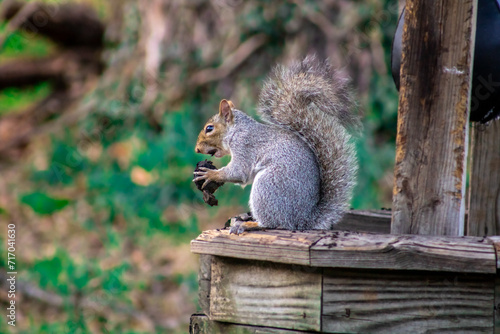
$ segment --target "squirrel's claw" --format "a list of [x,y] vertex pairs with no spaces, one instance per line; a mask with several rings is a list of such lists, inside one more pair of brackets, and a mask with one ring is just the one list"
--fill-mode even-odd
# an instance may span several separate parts
[[206,172],[196,172],[193,174],[197,175],[201,175],[193,179],[193,182],[197,182],[200,181],[205,180],[202,186],[201,187],[202,190],[207,186],[210,181]]
[[201,176],[199,176],[193,179],[193,182],[197,182],[208,178],[207,177],[205,174],[201,174],[201,175],[198,172],[193,173],[196,175],[200,175]]
[[230,234],[234,234],[238,235],[244,232],[245,231],[244,227],[245,226],[241,224],[244,222],[238,221],[237,221],[233,223],[233,224],[230,228]]
[[[195,175],[205,176],[206,175],[208,171],[212,171],[213,169],[208,168],[204,167],[199,167],[198,169],[202,171],[196,171],[192,173]],[[197,178],[193,180],[194,182],[198,181],[199,178]]]
[[210,181],[208,178],[207,178],[203,184],[201,188],[202,190],[207,186]]
[[204,167],[199,167],[199,170],[202,170],[201,171],[197,171],[193,173],[197,177],[193,179],[193,182],[197,182],[203,180],[205,180],[201,188],[203,190],[211,181],[216,182],[221,182],[221,181],[218,177],[218,170],[216,170]]

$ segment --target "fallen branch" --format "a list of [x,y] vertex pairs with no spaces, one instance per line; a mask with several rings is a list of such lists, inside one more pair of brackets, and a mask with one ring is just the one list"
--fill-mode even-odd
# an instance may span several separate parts
[[91,74],[100,74],[102,66],[99,59],[100,53],[97,51],[86,49],[87,50],[69,51],[52,56],[41,58],[16,60],[12,60],[0,66],[0,89],[11,87],[21,87],[34,85],[43,81],[52,81],[57,86],[70,86],[73,78],[83,76],[78,73],[84,70],[84,76]]
[[28,60],[16,60],[8,62],[0,66],[0,89],[11,87],[21,87],[33,85],[43,81],[61,81],[67,61],[64,57],[58,56],[50,57]]

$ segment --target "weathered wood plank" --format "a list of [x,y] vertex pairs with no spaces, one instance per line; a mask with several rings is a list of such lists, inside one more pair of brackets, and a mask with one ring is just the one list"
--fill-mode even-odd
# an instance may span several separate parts
[[189,334],[212,334],[217,333],[212,323],[205,314],[194,314],[192,316],[191,314],[189,329]]
[[336,267],[370,269],[386,269],[421,270],[478,273],[496,273],[496,256],[492,243],[482,238],[470,238],[430,236],[404,235],[400,236],[345,232],[333,232],[323,238],[311,247],[311,265],[321,267]]
[[282,333],[287,334],[300,334],[315,333],[317,332],[288,330],[268,327],[233,324],[211,321],[207,316],[195,314],[191,316],[190,327],[190,334],[278,334]]
[[213,256],[211,255],[201,254],[199,263],[200,263],[198,282],[199,286],[198,291],[198,302],[202,313],[208,315],[210,310],[210,300],[211,278],[211,267]]
[[341,271],[329,269],[325,271],[323,291],[323,302],[322,331],[330,333],[433,333],[491,333],[493,332],[494,275],[466,275],[417,272],[385,272]]
[[239,235],[229,234],[229,229],[224,230],[213,230],[205,231],[197,238],[191,242],[191,251],[196,253],[247,259],[307,265],[310,263],[309,254],[309,250],[310,246],[319,240],[324,232],[294,232],[281,230],[265,231],[261,231]]
[[500,149],[499,145],[500,141],[500,119],[492,121],[485,125],[475,123],[472,129],[472,138],[471,157],[472,163],[470,181],[468,226],[466,234],[474,236],[500,235]]
[[260,260],[318,267],[340,267],[344,268],[418,270],[481,273],[495,273],[497,268],[495,250],[492,242],[484,238],[404,235],[400,236],[392,235],[334,231],[319,231],[297,232],[274,230],[247,232],[239,236],[229,234],[228,230],[213,230],[204,232],[191,243],[191,250],[196,253],[223,256],[244,259]]
[[494,308],[494,333],[496,334],[500,333],[500,277],[497,275],[495,278],[495,287]]
[[395,234],[422,234],[459,236],[464,234],[464,203],[470,93],[476,18],[477,0],[438,0],[434,1],[420,0],[406,0],[405,21],[402,44],[401,83],[398,116],[398,129],[396,145],[395,183],[393,193],[393,218],[391,232]]
[[333,230],[344,230],[360,232],[365,232],[382,233],[386,234],[390,233],[391,225],[391,212],[384,210],[369,210],[365,211],[357,210],[351,210],[346,213],[341,221],[337,224],[333,226]]
[[309,268],[264,262],[253,262],[237,260],[227,258],[215,257],[212,263],[212,281],[210,311],[210,319],[225,322],[299,330],[307,330],[320,331],[322,278],[322,270],[316,268],[314,272],[307,272]]
[[[500,334],[500,275],[497,273],[495,280],[495,289],[494,312],[494,326],[495,330],[494,333]],[[497,269],[500,273],[500,236],[490,236],[486,238],[494,245],[494,248],[496,252],[497,264]]]
[[488,236],[486,239],[493,245],[496,255],[496,260],[497,270],[500,270],[500,236]]

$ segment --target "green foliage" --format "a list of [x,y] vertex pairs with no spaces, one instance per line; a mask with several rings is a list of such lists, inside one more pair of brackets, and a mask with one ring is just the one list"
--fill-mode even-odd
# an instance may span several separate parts
[[122,265],[114,268],[105,274],[103,279],[102,286],[103,290],[108,293],[115,294],[121,294],[129,289],[129,288],[123,280],[123,275],[130,266],[126,264],[122,264]]
[[379,38],[384,49],[384,61],[387,72],[381,73],[374,71],[370,83],[369,94],[363,104],[363,121],[364,129],[363,138],[357,142],[357,150],[359,162],[359,169],[357,186],[353,197],[352,206],[357,209],[378,209],[382,207],[391,207],[391,198],[383,198],[380,194],[388,194],[388,187],[392,187],[392,182],[383,184],[385,179],[392,179],[392,173],[395,156],[395,140],[397,124],[398,93],[393,82],[390,71],[392,40],[397,21],[397,1],[384,2],[382,6],[378,1],[367,1],[358,3],[358,12],[360,16],[364,17],[363,24],[358,28],[361,36],[366,39],[365,43],[370,44],[370,36],[375,35]]
[[52,288],[57,288],[59,285],[59,277],[62,271],[62,267],[61,258],[55,257],[51,259],[45,259],[40,261],[33,266],[34,271],[39,275],[40,279],[40,286],[45,289],[48,285]]
[[[90,262],[82,264],[76,264],[71,256],[63,249],[58,249],[56,253],[51,258],[43,258],[35,261],[31,266],[31,273],[38,282],[39,286],[50,291],[56,291],[63,296],[68,296],[76,291],[83,291],[91,279],[102,275],[101,269],[94,263]],[[105,275],[111,275],[114,269]]]
[[[55,46],[50,40],[32,32],[26,32],[16,31],[9,34],[4,43],[0,56],[0,60],[22,57],[34,57],[47,56],[54,50]],[[7,28],[7,24],[4,22],[0,22],[0,35],[5,35]]]
[[34,193],[25,194],[21,196],[20,201],[25,204],[29,206],[37,213],[41,215],[51,214],[62,209],[67,206],[71,202],[67,199],[61,199],[53,198],[44,193],[40,192],[32,192]]
[[[9,34],[4,43],[0,55],[0,62],[5,61],[22,58],[26,58],[41,57],[49,55],[54,49],[54,45],[51,41],[36,34],[15,31]],[[11,113],[25,109],[36,101],[38,101],[49,95],[51,89],[49,83],[43,82],[31,87],[27,87],[22,89],[16,88],[7,88],[0,91],[0,116],[8,112]],[[4,36],[7,30],[6,23],[0,23],[0,36]]]
[[369,110],[367,110],[363,121],[364,125],[364,132],[365,140],[357,142],[357,150],[359,162],[359,169],[357,185],[353,199],[352,206],[357,209],[362,208],[377,209],[383,206],[390,207],[390,199],[386,199],[380,198],[380,194],[385,192],[381,190],[380,182],[383,180],[388,170],[391,172],[395,157],[395,140],[397,116],[397,92],[391,79],[377,75],[372,80],[371,86],[373,94],[369,96]]
[[0,91],[0,117],[2,114],[11,113],[25,109],[36,101],[41,100],[49,95],[51,89],[49,84],[45,82],[40,83],[34,86],[22,89],[16,88],[7,88]]
[[[271,40],[270,44],[276,46],[282,46],[285,42],[283,38],[286,34],[286,24],[294,17],[294,13],[297,9],[297,5],[290,2],[281,2],[277,7],[256,6],[246,15],[244,20],[241,21],[242,26],[246,33],[241,36],[241,40],[244,40],[251,36],[261,33],[265,34]],[[272,15],[265,15],[264,10],[270,10],[271,7],[273,11]]]

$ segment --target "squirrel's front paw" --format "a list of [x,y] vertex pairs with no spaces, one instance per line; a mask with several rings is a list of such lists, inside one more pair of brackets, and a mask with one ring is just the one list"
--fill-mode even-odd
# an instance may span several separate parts
[[238,235],[246,231],[254,230],[258,230],[262,229],[258,222],[254,221],[240,221],[236,220],[232,222],[230,229],[230,234],[234,234]]
[[203,180],[205,180],[201,188],[202,189],[203,189],[211,182],[221,182],[221,178],[219,176],[219,170],[210,169],[205,167],[200,167],[198,168],[202,171],[197,171],[193,174],[197,176],[197,177],[193,179],[193,182],[197,182]]

